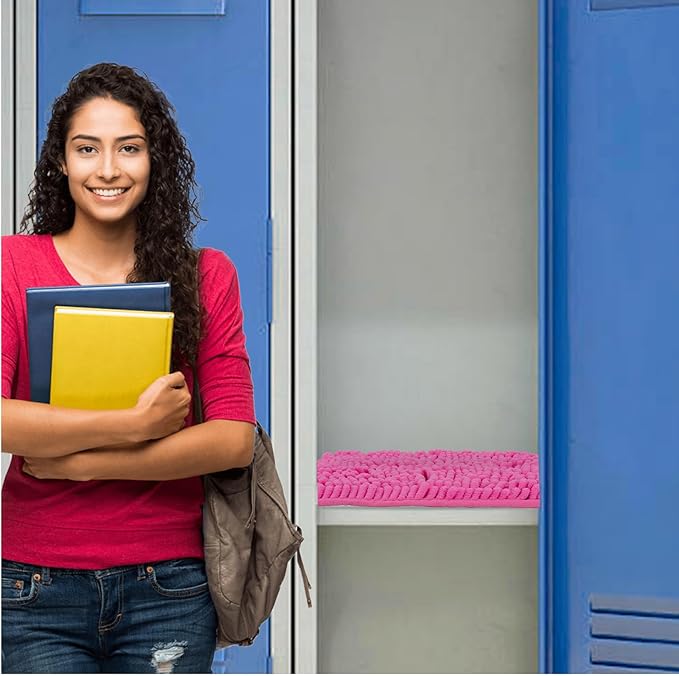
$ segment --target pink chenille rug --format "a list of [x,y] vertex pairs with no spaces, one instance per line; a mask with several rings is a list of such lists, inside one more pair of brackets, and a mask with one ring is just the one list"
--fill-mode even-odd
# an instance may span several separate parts
[[539,503],[539,475],[538,456],[532,453],[513,451],[468,451],[434,450],[413,452],[387,450],[374,452],[346,451],[326,452],[317,463],[318,505],[469,507],[537,507]]

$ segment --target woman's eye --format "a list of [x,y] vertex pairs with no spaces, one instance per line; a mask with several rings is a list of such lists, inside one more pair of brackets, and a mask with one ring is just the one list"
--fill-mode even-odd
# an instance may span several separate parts
[[92,152],[96,152],[95,148],[91,146],[83,146],[78,149],[78,152],[85,154],[92,154]]
[[139,148],[135,146],[131,145],[127,145],[122,148],[123,152],[130,153],[135,153],[139,151]]

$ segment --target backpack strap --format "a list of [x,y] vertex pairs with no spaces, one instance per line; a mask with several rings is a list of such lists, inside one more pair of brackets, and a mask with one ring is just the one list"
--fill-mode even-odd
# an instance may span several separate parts
[[198,383],[197,371],[195,363],[191,364],[193,376],[193,390],[192,394],[193,412],[194,424],[200,424],[203,422],[202,405]]
[[[300,550],[298,548],[297,555],[297,561],[303,581],[307,604],[310,609],[312,606],[312,601],[310,593],[311,585],[308,578],[302,559]],[[299,534],[302,535],[301,529],[298,525],[294,525]]]
[[[193,392],[192,396],[194,424],[199,424],[203,422],[202,404],[196,366],[195,362],[191,364],[193,376]],[[245,526],[246,529],[251,527],[255,523],[256,519],[255,513],[256,509],[256,476],[255,463],[254,458],[249,467],[251,476],[250,487],[251,511]],[[259,434],[260,426],[258,422],[256,433]]]
[[252,527],[256,521],[255,511],[256,513],[256,492],[257,488],[256,483],[256,477],[255,462],[254,457],[249,467],[251,477],[250,486],[251,512],[245,525],[246,530]]

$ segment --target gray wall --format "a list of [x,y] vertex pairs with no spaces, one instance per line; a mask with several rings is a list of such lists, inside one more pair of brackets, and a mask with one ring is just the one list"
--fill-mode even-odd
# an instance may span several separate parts
[[[344,449],[474,449],[537,450],[537,0],[319,0],[319,452]],[[324,528],[319,540],[319,669],[323,672],[371,672],[532,671],[536,670],[536,531],[531,528]]]

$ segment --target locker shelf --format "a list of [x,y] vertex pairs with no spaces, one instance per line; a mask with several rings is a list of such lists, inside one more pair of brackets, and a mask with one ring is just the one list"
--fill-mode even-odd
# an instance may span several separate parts
[[323,526],[434,526],[455,526],[460,525],[477,526],[481,525],[494,526],[533,526],[538,524],[538,508],[441,508],[419,507],[361,507],[344,506],[340,507],[318,507],[318,525]]

